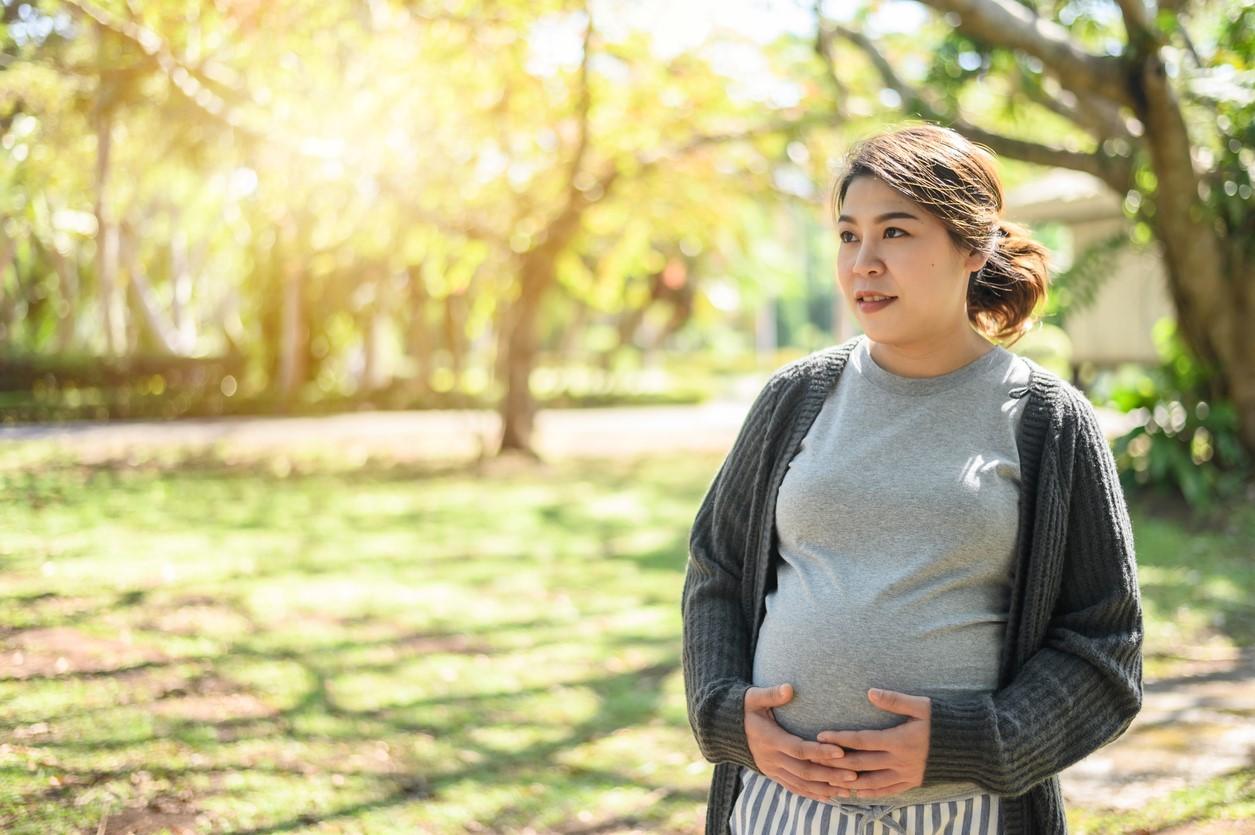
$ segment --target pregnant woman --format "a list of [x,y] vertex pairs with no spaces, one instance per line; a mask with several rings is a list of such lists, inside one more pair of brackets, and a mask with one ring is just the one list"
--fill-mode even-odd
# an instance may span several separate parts
[[1003,191],[991,154],[948,129],[920,124],[869,138],[852,149],[834,188],[840,288],[865,333],[779,369],[761,391],[695,516],[682,602],[683,664],[689,719],[702,754],[716,765],[708,802],[707,835],[1066,833],[1058,772],[1120,735],[1141,707],[1142,624],[1131,525],[1110,452],[1087,397],[1056,374],[1003,348],[1024,333],[1047,290],[1047,252],[1020,227],[1001,218]]

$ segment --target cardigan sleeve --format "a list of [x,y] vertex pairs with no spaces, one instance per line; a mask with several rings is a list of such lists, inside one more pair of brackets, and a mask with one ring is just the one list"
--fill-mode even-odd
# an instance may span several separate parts
[[764,446],[777,401],[778,377],[773,377],[764,387],[749,410],[736,439],[699,506],[690,533],[686,574],[682,594],[682,663],[689,722],[702,755],[711,763],[732,762],[756,769],[746,738],[744,723],[744,695],[752,683],[751,635],[742,605],[744,573],[753,562],[751,507],[763,476]]
[[1067,392],[1064,431],[1073,430],[1074,438],[1070,494],[1056,503],[1067,514],[1065,520],[1046,520],[1060,526],[1064,539],[1058,600],[1046,628],[1044,643],[1005,687],[982,697],[933,700],[930,744],[924,781],[971,780],[1003,795],[1019,795],[1121,735],[1141,708],[1143,616],[1137,581],[1132,529],[1113,458],[1091,404],[1080,391]]

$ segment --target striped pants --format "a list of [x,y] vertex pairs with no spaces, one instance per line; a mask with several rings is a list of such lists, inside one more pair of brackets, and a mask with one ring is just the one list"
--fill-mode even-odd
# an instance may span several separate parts
[[852,805],[835,801],[826,803],[799,795],[755,771],[741,767],[741,789],[729,818],[732,835],[1002,835],[1000,797],[989,794],[977,794],[958,799],[903,806]]

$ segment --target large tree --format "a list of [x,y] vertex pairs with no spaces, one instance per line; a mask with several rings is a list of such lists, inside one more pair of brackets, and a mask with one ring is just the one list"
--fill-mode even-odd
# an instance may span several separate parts
[[[1112,2],[1065,0],[919,0],[942,15],[946,32],[923,78],[908,78],[887,43],[869,37],[857,26],[821,18],[817,48],[831,69],[840,42],[863,52],[910,115],[949,125],[1006,157],[1087,172],[1099,178],[1121,197],[1141,233],[1158,241],[1182,335],[1193,352],[1216,371],[1214,395],[1231,399],[1239,411],[1243,444],[1255,453],[1255,215],[1252,198],[1255,152],[1255,7],[1248,3],[1185,0],[1116,0]],[[989,81],[992,74],[1020,112],[1020,124],[1042,123],[1025,114],[1034,110],[1051,121],[1062,119],[1070,142],[1039,128],[1012,135],[962,111],[964,87]]]
[[[0,160],[0,351],[58,354],[72,342],[86,353],[198,355],[229,349],[249,357],[249,389],[295,400],[363,381],[365,393],[410,370],[417,394],[449,394],[461,381],[481,386],[485,355],[496,354],[504,449],[527,449],[532,442],[533,372],[555,346],[578,347],[570,332],[638,305],[671,308],[683,322],[700,269],[667,268],[672,259],[726,256],[742,208],[771,194],[772,161],[806,128],[834,123],[832,103],[769,69],[729,72],[728,53],[754,63],[759,46],[725,35],[720,54],[692,48],[669,54],[611,5],[569,0],[442,3],[411,0],[186,4],[116,0],[39,0],[2,7],[13,25],[0,36],[0,144],[16,151]],[[392,333],[405,356],[389,368],[382,347]],[[651,280],[656,288],[642,300],[634,290]],[[774,99],[781,84],[799,91]]]

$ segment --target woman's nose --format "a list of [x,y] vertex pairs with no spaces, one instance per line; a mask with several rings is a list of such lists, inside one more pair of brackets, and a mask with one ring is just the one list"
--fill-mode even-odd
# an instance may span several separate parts
[[854,274],[869,275],[879,274],[883,270],[883,266],[873,246],[864,245],[859,247],[852,268]]

